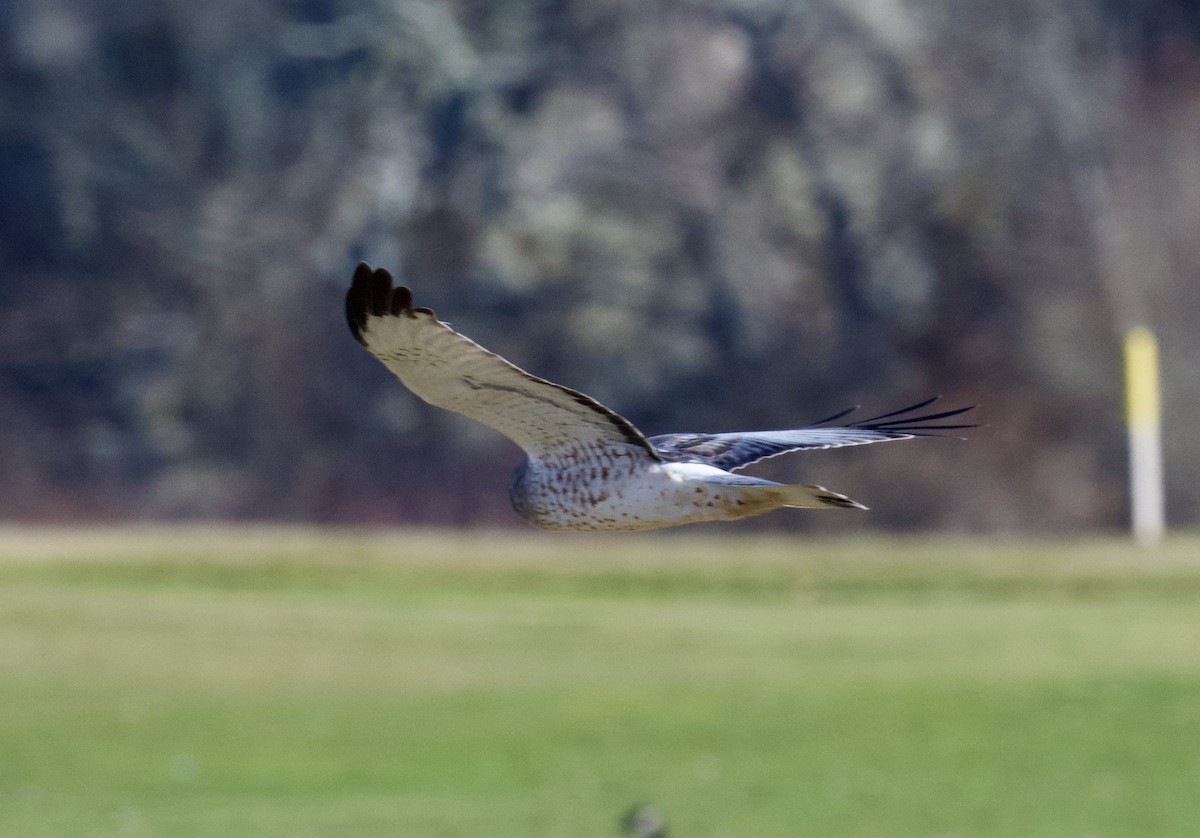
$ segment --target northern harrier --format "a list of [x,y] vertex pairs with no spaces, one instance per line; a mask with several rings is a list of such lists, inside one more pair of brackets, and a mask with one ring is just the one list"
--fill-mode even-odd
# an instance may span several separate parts
[[356,339],[422,400],[482,422],[517,443],[528,455],[511,477],[510,498],[517,513],[535,525],[549,530],[636,531],[702,521],[739,519],[781,508],[867,508],[845,496],[813,484],[785,484],[734,473],[749,464],[790,451],[839,447],[924,436],[973,426],[938,423],[968,411],[970,407],[916,415],[938,397],[867,420],[843,425],[829,425],[849,414],[853,408],[803,428],[792,430],[710,434],[669,434],[647,438],[631,422],[586,395],[529,374],[437,320],[432,309],[414,308],[411,290],[394,286],[389,272],[359,264],[346,299],[347,320]]

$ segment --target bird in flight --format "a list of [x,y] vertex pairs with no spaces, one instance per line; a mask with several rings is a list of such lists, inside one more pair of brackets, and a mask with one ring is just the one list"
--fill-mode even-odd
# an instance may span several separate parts
[[518,515],[546,530],[637,531],[704,521],[741,519],[781,508],[866,508],[862,504],[815,484],[784,484],[736,473],[754,462],[793,451],[831,448],[926,436],[974,426],[946,422],[974,406],[923,414],[936,397],[866,420],[838,425],[855,407],[800,429],[728,433],[673,433],[648,438],[628,420],[584,394],[530,374],[440,322],[431,309],[414,307],[410,289],[393,285],[391,273],[359,263],[346,298],[346,314],[353,336],[422,400],[486,424],[518,444],[527,454],[510,481],[510,499]]

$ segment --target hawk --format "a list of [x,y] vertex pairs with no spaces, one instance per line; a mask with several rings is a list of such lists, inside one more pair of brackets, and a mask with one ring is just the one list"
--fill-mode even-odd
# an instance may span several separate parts
[[749,464],[792,451],[831,448],[932,435],[974,426],[944,422],[974,406],[921,414],[937,397],[863,421],[833,425],[857,408],[852,408],[800,429],[731,433],[678,433],[647,437],[628,420],[584,394],[528,373],[439,321],[431,309],[414,307],[410,289],[393,285],[391,273],[359,263],[346,298],[346,314],[353,336],[422,400],[486,424],[518,444],[527,454],[510,481],[510,499],[518,515],[547,530],[637,531],[703,521],[740,519],[782,508],[827,508],[866,509],[862,504],[816,484],[781,484],[735,472]]

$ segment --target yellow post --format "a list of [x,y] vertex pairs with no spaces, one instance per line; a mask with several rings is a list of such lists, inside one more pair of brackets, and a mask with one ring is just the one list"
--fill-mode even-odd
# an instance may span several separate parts
[[1164,534],[1165,526],[1161,432],[1161,392],[1159,378],[1159,362],[1157,340],[1147,327],[1135,327],[1126,333],[1124,343],[1126,390],[1126,408],[1130,456],[1130,497],[1133,534],[1141,544],[1150,545],[1158,543]]

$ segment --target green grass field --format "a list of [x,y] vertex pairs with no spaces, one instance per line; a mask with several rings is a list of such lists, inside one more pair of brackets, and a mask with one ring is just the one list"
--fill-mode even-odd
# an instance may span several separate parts
[[660,538],[418,533],[362,534],[195,528],[178,530],[0,531],[0,836],[521,836],[616,836],[620,815],[636,802],[653,802],[671,824],[671,838],[801,836],[1195,836],[1200,828],[1200,539],[1180,539],[1149,553],[1114,541],[1006,544],[972,540],[838,540],[687,535]]

